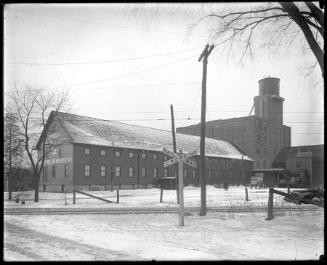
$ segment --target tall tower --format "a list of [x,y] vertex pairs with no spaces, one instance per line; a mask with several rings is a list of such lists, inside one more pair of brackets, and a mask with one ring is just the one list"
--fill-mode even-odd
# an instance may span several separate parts
[[259,96],[254,97],[255,112],[255,116],[261,117],[262,118],[267,119],[268,122],[272,122],[277,123],[281,125],[283,124],[283,104],[284,98],[279,96],[280,84],[280,78],[268,77],[258,81],[259,85]]
[[259,162],[257,167],[264,168],[270,168],[273,160],[282,147],[289,145],[290,134],[289,127],[283,125],[283,106],[284,98],[280,97],[280,78],[269,77],[268,78],[264,78],[258,81],[259,85],[259,95],[254,98],[255,115],[257,118],[257,125],[256,129],[257,145],[256,160]]

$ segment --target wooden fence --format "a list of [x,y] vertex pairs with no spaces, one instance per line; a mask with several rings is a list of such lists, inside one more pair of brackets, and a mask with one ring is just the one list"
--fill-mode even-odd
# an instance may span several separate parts
[[324,205],[322,203],[314,201],[310,199],[304,198],[295,194],[290,194],[289,190],[288,188],[288,193],[282,192],[272,188],[269,188],[268,207],[267,216],[266,220],[270,220],[273,219],[273,193],[281,195],[289,199],[294,200],[298,200],[298,201],[306,203],[315,205],[320,207],[324,207]]
[[[110,203],[114,203],[114,202],[100,197],[89,194],[75,189],[73,191],[73,204],[76,204],[76,193],[79,193],[90,197],[104,201]],[[119,189],[117,189],[117,199],[116,203],[119,203]]]

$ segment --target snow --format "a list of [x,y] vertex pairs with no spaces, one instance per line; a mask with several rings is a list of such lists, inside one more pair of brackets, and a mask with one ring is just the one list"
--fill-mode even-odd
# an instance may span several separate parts
[[[109,203],[86,196],[82,194],[76,193],[76,204],[73,204],[73,193],[63,193],[39,192],[40,203],[34,203],[34,191],[12,193],[13,197],[17,194],[23,193],[25,195],[21,198],[25,200],[25,204],[16,203],[13,201],[4,200],[4,206],[14,208],[36,208],[34,207],[46,208],[50,207],[55,208],[61,207],[70,208],[111,208],[115,209],[128,208],[157,208],[178,209],[176,190],[163,190],[163,202],[160,204],[160,189],[151,189],[119,190],[119,204],[115,203]],[[230,186],[228,190],[208,185],[206,189],[208,207],[233,208],[258,209],[267,208],[268,196],[268,189],[248,189],[248,195],[249,201],[245,201],[245,188],[242,186]],[[200,187],[188,186],[184,188],[184,203],[185,207],[200,207]],[[304,209],[316,209],[320,207],[311,205],[298,205],[284,201],[282,196],[274,194],[274,207],[284,208],[288,207]],[[111,191],[84,191],[87,193],[116,202],[116,190]],[[287,192],[287,188],[280,188],[281,191]],[[9,196],[5,194],[6,200]]]
[[[50,260],[193,260],[296,260],[318,259],[324,252],[324,209],[311,205],[297,205],[283,201],[279,195],[274,195],[274,205],[280,207],[309,208],[316,211],[276,211],[274,219],[266,221],[266,211],[241,213],[223,212],[208,212],[206,216],[199,216],[200,188],[186,187],[184,191],[186,212],[184,227],[179,227],[179,213],[116,214],[23,215],[4,215],[4,260],[9,261]],[[140,189],[138,190],[120,190],[120,204],[111,204],[79,194],[75,206],[72,202],[72,194],[40,192],[40,203],[33,203],[33,192],[24,192],[26,201],[24,205],[5,200],[3,204],[5,208],[92,208],[98,209],[103,208],[123,209],[130,208],[178,208],[176,201],[176,190],[164,190],[163,203],[159,203],[160,189]],[[226,208],[241,207],[249,209],[267,207],[268,189],[249,189],[249,202],[245,202],[244,187],[232,187],[228,190],[218,189],[212,186],[207,186],[207,207],[219,207]],[[116,199],[116,193],[108,191],[85,191],[98,196]],[[188,207],[196,207],[196,211],[190,211]],[[65,195],[69,204],[65,206]]]
[[[60,113],[61,114],[57,117],[63,120],[62,124],[63,124],[75,143],[80,143],[105,146],[113,146],[127,148],[134,148],[148,150],[162,151],[163,147],[173,149],[172,136],[170,131],[162,130],[134,125],[113,121],[100,120],[94,118],[70,114]],[[221,157],[237,159],[252,160],[247,155],[243,154],[232,144],[226,141],[206,138],[206,156]],[[197,151],[198,156],[200,152],[200,137],[191,135],[176,133],[177,149],[182,149],[187,152]]]
[[[208,213],[206,217],[195,215],[185,217],[185,227],[178,227],[178,214],[149,214],[127,215],[81,215],[57,216],[53,215],[45,216],[5,216],[5,231],[7,223],[28,229],[28,238],[17,236],[13,238],[12,233],[5,233],[4,240],[24,248],[27,244],[40,258],[35,260],[77,260],[91,260],[97,257],[85,256],[83,249],[87,246],[113,252],[125,253],[126,257],[121,259],[135,260],[286,260],[318,259],[323,252],[323,215],[291,216],[276,217],[270,221],[266,221],[261,214],[234,214]],[[33,231],[37,231],[43,235],[50,235],[51,243],[56,245],[56,241],[63,242],[58,248],[55,255],[45,247],[40,245],[33,235]],[[22,257],[9,252],[5,249],[4,258],[14,260],[26,260]],[[73,252],[64,251],[71,248],[75,251]],[[72,246],[79,246],[80,252]],[[113,257],[117,261],[120,257]]]

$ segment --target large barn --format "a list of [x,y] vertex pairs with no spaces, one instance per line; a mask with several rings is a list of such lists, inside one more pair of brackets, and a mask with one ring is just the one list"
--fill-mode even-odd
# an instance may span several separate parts
[[[47,126],[47,143],[53,143],[45,148],[47,153],[44,170],[40,183],[40,191],[69,191],[73,188],[86,189],[101,189],[118,188],[122,189],[145,188],[153,187],[153,183],[160,178],[171,177],[175,176],[175,166],[164,168],[164,161],[171,158],[162,152],[162,148],[173,150],[172,132],[118,122],[53,111],[49,116]],[[249,183],[249,172],[253,167],[253,161],[248,155],[233,144],[226,141],[206,138],[206,176],[207,184],[217,184],[228,183],[232,186]],[[185,185],[199,186],[199,169],[200,137],[176,133],[177,150],[181,149],[185,152],[198,152],[193,158],[196,163],[196,169],[184,163],[184,181]],[[43,149],[41,140],[45,134],[44,130],[36,147],[40,156]],[[53,144],[55,139],[57,144]]]

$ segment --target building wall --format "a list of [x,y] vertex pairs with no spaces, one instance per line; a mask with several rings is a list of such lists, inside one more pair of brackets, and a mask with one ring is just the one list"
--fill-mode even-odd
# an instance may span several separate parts
[[[39,190],[48,190],[46,191],[58,190],[58,185],[73,185],[73,147],[71,143],[69,143],[69,138],[66,132],[62,126],[60,122],[56,121],[49,127],[49,134],[47,138],[46,145],[46,156],[43,171],[42,170],[39,186]],[[38,158],[42,157],[42,145],[38,151]],[[60,186],[60,191],[62,188]]]
[[315,185],[319,185],[324,184],[324,161],[323,161],[313,158],[312,169],[312,184]]
[[[74,144],[74,156],[73,160],[74,166],[74,185],[109,185],[113,184],[118,185],[146,185],[153,184],[157,179],[165,177],[164,161],[171,158],[160,152],[125,148],[105,147],[95,146],[80,144]],[[232,184],[245,184],[249,179],[245,171],[252,169],[253,163],[252,161],[224,158],[208,157],[206,161],[206,169],[207,183],[210,184],[228,182]],[[194,168],[188,165],[184,164],[184,185],[199,185],[199,157],[195,155],[194,159],[198,167]],[[105,165],[110,169],[106,177],[100,177],[100,165]],[[171,177],[175,176],[175,166],[173,165],[167,168],[167,177]],[[86,177],[84,173],[84,168],[85,164],[91,165],[91,177]],[[117,177],[114,170],[116,166],[121,166],[121,176]],[[134,167],[134,176],[130,178],[129,173],[129,167]],[[106,156],[101,157],[100,153],[101,149],[106,150]],[[115,151],[120,151],[121,157],[115,157]],[[90,148],[90,155],[85,154],[85,148]],[[154,178],[154,168],[157,168],[157,176]],[[145,176],[142,176],[142,168],[144,168],[146,173]],[[130,152],[134,154],[132,159],[129,156]],[[146,154],[143,159],[142,154]]]
[[[221,120],[210,121],[206,123],[206,137],[232,142],[238,146],[247,153],[255,160],[254,165],[254,169],[268,168],[272,168],[272,163],[279,151],[284,147],[290,146],[291,142],[291,134],[290,127],[283,125],[283,99],[279,95],[279,78],[266,78],[259,81],[259,95],[254,97],[255,115],[251,116]],[[200,136],[201,124],[197,124],[189,126],[178,128],[176,132]]]

